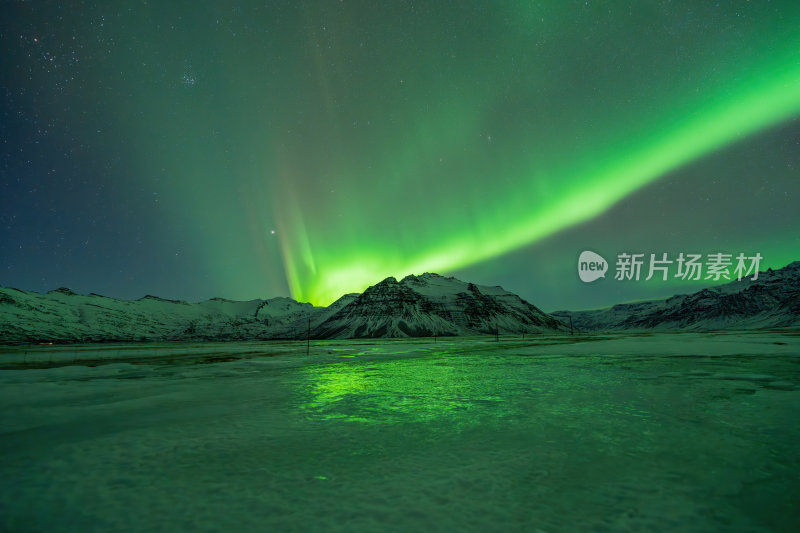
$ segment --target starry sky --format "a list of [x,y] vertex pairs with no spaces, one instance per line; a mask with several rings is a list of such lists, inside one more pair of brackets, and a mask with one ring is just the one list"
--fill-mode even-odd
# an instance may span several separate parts
[[598,252],[613,264],[618,252],[762,254],[762,267],[780,268],[800,255],[800,1],[474,2],[342,1],[209,2],[208,1],[0,2],[0,285],[43,292],[59,286],[131,300],[149,294],[192,301],[218,296],[239,300],[283,296],[322,305],[384,279],[429,271],[512,290],[545,310],[586,308],[701,289],[710,282],[600,280],[586,285],[577,278],[577,257],[583,249]]

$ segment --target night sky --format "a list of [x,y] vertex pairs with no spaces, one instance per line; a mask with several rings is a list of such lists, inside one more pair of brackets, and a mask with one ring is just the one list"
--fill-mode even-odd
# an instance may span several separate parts
[[709,282],[614,281],[613,275],[588,285],[577,279],[577,258],[582,250],[594,250],[613,263],[618,252],[762,254],[762,267],[778,268],[800,257],[800,10],[798,1],[474,2],[283,1],[279,2],[16,2],[0,2],[0,285],[43,292],[59,286],[131,300],[149,294],[194,301],[216,296],[242,300],[285,295],[324,306],[344,293],[358,291],[385,278],[429,271],[512,290],[545,310],[584,308],[701,289]]

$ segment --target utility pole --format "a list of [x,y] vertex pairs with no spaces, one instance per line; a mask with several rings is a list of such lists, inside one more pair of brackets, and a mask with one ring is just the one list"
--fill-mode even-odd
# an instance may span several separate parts
[[574,334],[573,327],[572,317],[570,314],[570,334],[572,335]]
[[307,355],[309,355],[310,349],[310,323],[311,321],[309,317],[308,319],[307,339]]

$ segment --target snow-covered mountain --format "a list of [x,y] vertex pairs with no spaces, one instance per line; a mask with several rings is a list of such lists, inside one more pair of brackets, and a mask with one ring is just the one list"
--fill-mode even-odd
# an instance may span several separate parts
[[287,298],[238,302],[217,298],[198,303],[190,303],[147,296],[135,301],[118,300],[94,294],[81,295],[64,288],[42,294],[0,287],[0,343],[53,342],[86,342],[186,340],[303,339],[310,333],[313,338],[394,337],[493,333],[513,333],[551,331],[565,328],[559,322],[517,296],[498,287],[479,286],[434,274],[425,274],[419,277],[409,276],[399,282],[391,278],[369,288],[362,294],[346,294],[328,307],[316,307]]
[[149,295],[135,301],[118,300],[94,294],[81,295],[64,288],[42,294],[9,288],[0,288],[0,343],[38,342],[42,341],[89,342],[162,340],[249,339],[269,337],[271,331],[316,309],[310,304],[305,304],[286,298],[237,302],[218,298],[192,304],[182,301],[168,300]]
[[762,271],[756,281],[745,279],[687,295],[679,295],[666,299],[616,305],[606,309],[587,311],[561,311],[548,315],[518,296],[499,287],[482,286],[430,273],[401,279],[388,278],[358,294],[346,294],[328,307],[317,307],[285,298],[239,302],[216,298],[197,303],[164,299],[149,295],[134,301],[118,300],[94,294],[81,295],[63,288],[44,294],[0,287],[0,344],[43,342],[100,342],[123,341],[291,339],[317,338],[408,337],[489,334],[512,334],[569,331],[570,317],[576,329],[586,331],[635,330],[692,330],[747,329],[800,326],[800,264],[799,260],[781,269]]
[[755,329],[794,326],[800,326],[800,261],[796,261],[783,268],[759,273],[758,279],[754,281],[749,278],[706,289],[687,295],[678,295],[665,299],[615,305],[604,309],[584,311],[559,311],[551,314],[569,323],[571,317],[575,328],[587,331],[636,330],[652,329],[661,330],[692,330]]
[[480,286],[450,277],[427,273],[420,276],[408,276],[398,282],[393,276],[373,285],[312,329],[312,337],[319,338],[405,337],[466,335],[500,333],[548,332],[566,329],[564,325],[518,296],[499,287]]

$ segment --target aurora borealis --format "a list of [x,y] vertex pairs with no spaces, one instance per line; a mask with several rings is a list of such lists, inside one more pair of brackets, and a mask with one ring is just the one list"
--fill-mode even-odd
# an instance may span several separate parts
[[7,2],[1,19],[3,109],[0,193],[0,285],[44,291],[64,284],[76,290],[133,298],[148,293],[191,300],[216,296],[240,299],[285,295],[324,306],[344,293],[359,291],[383,278],[432,271],[490,285],[500,284],[548,310],[608,304],[624,299],[674,293],[679,284],[581,285],[573,268],[581,250],[663,252],[760,252],[773,269],[800,258],[800,119],[800,5],[796,2],[385,2],[342,2],[124,2],[104,3]]

